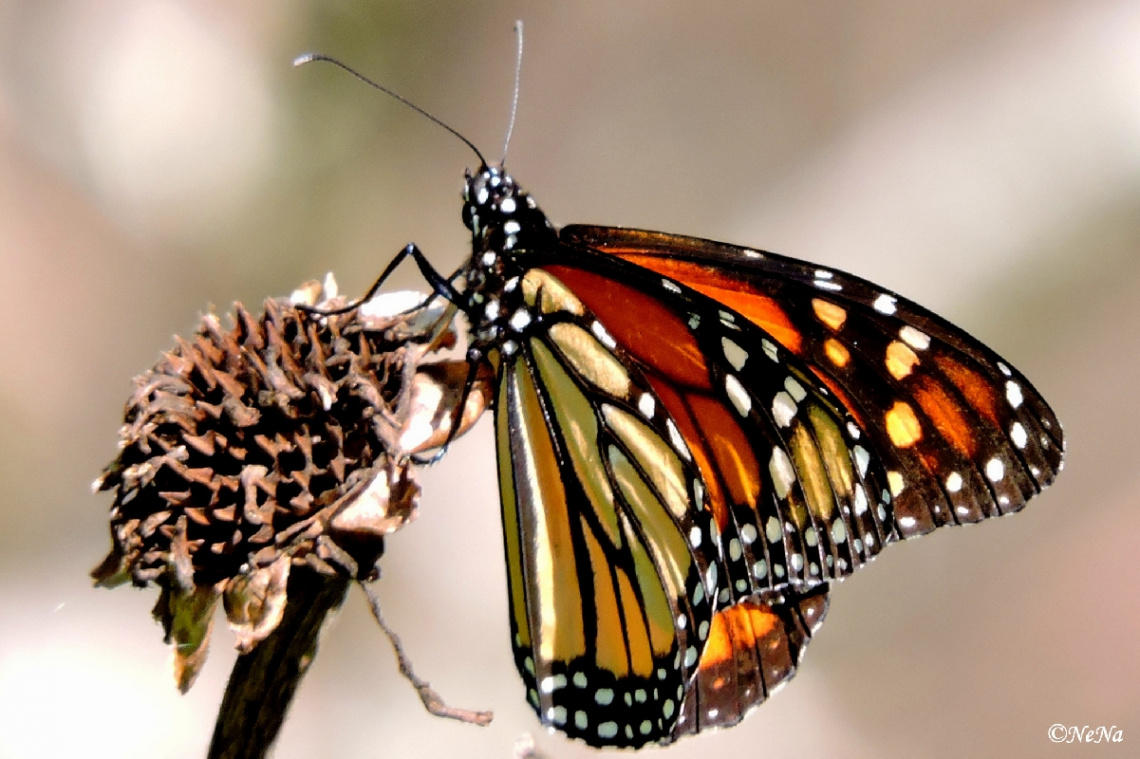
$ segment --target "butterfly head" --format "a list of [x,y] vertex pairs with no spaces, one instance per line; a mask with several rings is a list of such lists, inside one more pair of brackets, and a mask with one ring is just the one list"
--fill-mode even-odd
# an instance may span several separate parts
[[477,249],[507,252],[518,246],[520,239],[536,231],[544,232],[552,227],[529,193],[524,192],[511,176],[501,167],[491,167],[484,165],[475,173],[467,173],[464,194],[463,220],[475,239]]

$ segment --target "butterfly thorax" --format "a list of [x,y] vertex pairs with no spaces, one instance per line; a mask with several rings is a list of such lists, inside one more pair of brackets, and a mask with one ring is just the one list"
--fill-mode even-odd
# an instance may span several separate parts
[[467,315],[471,326],[472,346],[485,355],[496,347],[509,355],[515,350],[518,338],[533,324],[536,316],[525,303],[520,282],[528,266],[519,261],[531,251],[550,246],[557,238],[557,232],[533,199],[502,168],[484,166],[474,175],[468,174],[464,194],[463,221],[472,232],[472,255],[462,276]]

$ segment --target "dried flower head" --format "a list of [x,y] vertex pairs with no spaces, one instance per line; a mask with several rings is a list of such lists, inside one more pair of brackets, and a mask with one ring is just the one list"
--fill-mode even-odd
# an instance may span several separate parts
[[[240,651],[248,651],[277,627],[288,600],[286,590],[291,568],[303,564],[325,575],[365,580],[375,576],[384,536],[414,518],[418,488],[413,478],[412,455],[445,443],[468,376],[465,362],[424,361],[456,341],[445,304],[419,305],[422,295],[399,293],[382,296],[344,314],[314,315],[303,306],[329,310],[343,305],[330,275],[325,284],[308,283],[288,299],[268,300],[257,318],[236,303],[229,328],[208,313],[196,334],[167,352],[152,369],[135,379],[135,391],[126,405],[120,453],[94,484],[95,491],[115,491],[111,515],[112,552],[91,574],[101,586],[157,584],[161,595],[153,612],[176,647],[176,679],[187,690],[204,661],[214,608],[221,598]],[[478,381],[467,397],[457,434],[475,422],[490,398],[486,382]]]

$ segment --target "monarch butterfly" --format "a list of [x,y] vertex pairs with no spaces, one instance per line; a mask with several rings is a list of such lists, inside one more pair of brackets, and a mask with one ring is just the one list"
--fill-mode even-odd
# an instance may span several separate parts
[[636,747],[735,723],[793,676],[808,642],[823,620],[832,586],[874,558],[890,542],[1018,511],[1062,470],[1063,432],[1053,412],[1024,376],[964,331],[904,298],[850,274],[762,251],[660,232],[578,225],[557,228],[503,167],[490,166],[468,140],[427,114],[474,149],[481,166],[465,178],[463,221],[472,234],[472,255],[451,278],[438,275],[413,244],[392,262],[377,284],[406,256],[412,256],[434,288],[468,318],[471,371],[488,365],[496,378],[493,403],[513,651],[530,703],[543,723],[592,745]]

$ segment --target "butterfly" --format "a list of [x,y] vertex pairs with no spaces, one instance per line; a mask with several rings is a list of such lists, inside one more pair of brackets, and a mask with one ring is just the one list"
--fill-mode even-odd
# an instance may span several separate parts
[[791,678],[825,616],[831,589],[894,541],[1018,511],[1062,471],[1064,445],[1061,425],[1024,375],[964,331],[895,293],[845,272],[757,250],[672,234],[601,226],[556,226],[502,166],[489,166],[475,146],[439,120],[411,106],[465,141],[481,162],[466,178],[462,219],[472,235],[472,255],[450,278],[438,274],[414,244],[395,258],[373,289],[409,255],[436,291],[467,317],[470,384],[481,370],[490,370],[513,653],[529,701],[542,723],[595,746],[637,747],[736,723]]
[[558,229],[508,173],[485,164],[467,177],[462,218],[474,237],[472,256],[451,279],[435,282],[469,319],[469,361],[493,369],[495,430],[514,655],[529,701],[543,723],[596,746],[640,746],[735,723],[793,676],[811,636],[823,621],[831,588],[894,541],[1017,511],[1051,482],[1062,467],[1063,434],[1054,413],[1023,375],[962,330],[902,297],[852,275],[773,254],[679,235],[579,224]]

